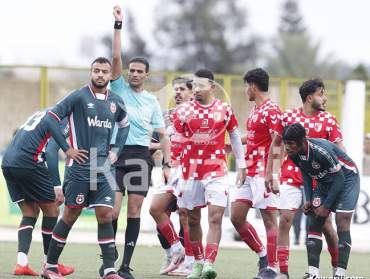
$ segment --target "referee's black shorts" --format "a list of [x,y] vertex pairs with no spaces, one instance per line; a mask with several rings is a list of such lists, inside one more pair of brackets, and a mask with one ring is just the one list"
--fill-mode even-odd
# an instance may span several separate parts
[[126,145],[123,150],[119,158],[115,164],[115,175],[117,184],[119,188],[118,191],[123,193],[124,196],[127,189],[127,194],[137,194],[146,197],[149,187],[151,179],[151,174],[154,164],[154,162],[152,158],[148,146],[130,145]]

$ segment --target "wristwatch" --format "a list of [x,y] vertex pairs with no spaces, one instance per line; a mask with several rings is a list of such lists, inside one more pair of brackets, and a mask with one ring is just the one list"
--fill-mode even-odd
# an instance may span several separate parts
[[165,167],[172,168],[172,166],[170,162],[166,162],[164,163],[163,163],[162,167]]

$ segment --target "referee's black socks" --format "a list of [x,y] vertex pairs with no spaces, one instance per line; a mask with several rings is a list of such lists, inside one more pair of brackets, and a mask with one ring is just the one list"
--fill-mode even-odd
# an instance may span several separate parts
[[131,259],[135,248],[139,233],[140,229],[140,218],[127,218],[127,225],[125,235],[125,239],[124,254],[123,261],[121,267],[121,268],[125,268],[130,266]]

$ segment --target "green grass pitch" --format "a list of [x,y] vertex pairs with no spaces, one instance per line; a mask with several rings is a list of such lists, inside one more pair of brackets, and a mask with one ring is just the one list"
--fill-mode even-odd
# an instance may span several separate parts
[[[257,269],[256,262],[256,255],[251,252],[247,249],[220,249],[216,264],[216,268],[219,274],[217,278],[224,279],[233,279],[252,278]],[[61,258],[61,262],[76,267],[76,272],[67,278],[86,279],[99,278],[97,271],[101,263],[99,256],[100,251],[98,245],[92,245],[71,243],[66,245]],[[165,276],[159,276],[158,272],[163,259],[163,253],[159,247],[154,247],[138,246],[135,251],[132,262],[132,266],[134,273],[136,279],[141,279],[172,278]],[[13,242],[2,242],[0,245],[0,278],[21,278],[18,276],[12,276],[11,273],[15,265],[17,244]],[[369,263],[370,253],[352,253],[349,266],[348,275],[355,276],[362,276],[365,278],[370,278],[370,267]],[[290,278],[297,279],[301,278],[306,270],[306,255],[304,251],[292,251],[290,258]],[[42,255],[42,247],[40,243],[33,243],[31,247],[30,256],[30,263],[33,268],[38,271],[41,267]],[[330,260],[327,252],[324,250],[321,259],[321,275],[331,276]],[[31,278],[29,277],[20,277],[23,278]]]

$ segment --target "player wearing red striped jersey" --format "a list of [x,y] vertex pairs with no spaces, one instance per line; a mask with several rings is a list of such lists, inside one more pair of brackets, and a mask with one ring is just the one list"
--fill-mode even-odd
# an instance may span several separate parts
[[[174,125],[178,133],[183,137],[184,145],[182,160],[182,167],[183,181],[178,188],[178,207],[188,209],[189,221],[189,236],[195,259],[192,272],[187,278],[191,279],[208,278],[215,278],[217,273],[213,266],[216,257],[221,236],[221,227],[222,219],[227,202],[229,190],[227,178],[227,169],[225,155],[225,132],[228,132],[239,170],[238,175],[238,183],[244,183],[245,177],[245,161],[243,157],[243,151],[236,118],[230,106],[222,101],[214,97],[215,84],[213,73],[205,69],[196,71],[193,83],[193,90],[195,100],[184,104],[177,109],[174,121]],[[208,218],[209,228],[207,238],[207,243],[204,256],[202,241],[202,231],[200,223],[201,215],[201,208],[208,205]]]
[[[169,181],[159,186],[153,197],[150,209],[150,213],[157,224],[157,229],[162,246],[166,251],[166,260],[160,270],[160,275],[184,276],[189,275],[192,269],[193,255],[189,240],[188,228],[187,210],[179,209],[180,220],[181,228],[183,232],[183,246],[180,242],[180,237],[175,230],[170,218],[171,211],[176,210],[176,206],[171,206],[177,203],[177,187],[181,182],[182,177],[181,162],[183,147],[181,138],[173,126],[173,118],[177,108],[169,110],[166,118],[167,131],[170,137],[171,143],[171,169]],[[173,97],[177,107],[184,103],[193,99],[192,82],[189,78],[177,77],[172,83],[174,93]],[[157,147],[160,148],[159,143]],[[171,210],[168,210],[170,206]]]
[[[247,150],[245,158],[247,162],[247,176],[246,183],[240,187],[233,189],[231,196],[231,221],[245,243],[254,251],[259,255],[259,270],[256,278],[274,278],[277,274],[277,258],[276,254],[277,244],[277,215],[278,197],[274,188],[272,192],[265,189],[264,179],[267,157],[272,140],[280,134],[282,130],[281,119],[281,112],[278,106],[272,100],[268,98],[269,77],[267,72],[260,68],[248,71],[244,77],[245,89],[248,99],[256,104],[252,110],[246,122],[247,130],[247,135],[242,139],[244,144],[247,144]],[[256,231],[250,223],[245,220],[251,207],[260,209],[266,230],[267,240],[267,251],[262,243]]]
[[[325,105],[327,100],[324,83],[319,79],[311,79],[304,82],[301,86],[299,90],[303,105],[294,109],[285,111],[282,118],[283,127],[295,123],[300,123],[306,130],[307,136],[311,138],[323,138],[335,143],[344,150],[342,134],[336,119],[332,114],[326,111]],[[289,233],[296,211],[302,203],[302,193],[300,188],[304,186],[300,170],[286,155],[280,168],[280,199],[279,210],[280,214],[278,244],[278,256],[281,275],[280,278],[288,278],[289,240]],[[331,223],[331,219],[327,218],[323,231],[328,244],[328,249],[331,255],[333,268],[336,268],[338,259],[338,240],[337,235]]]

